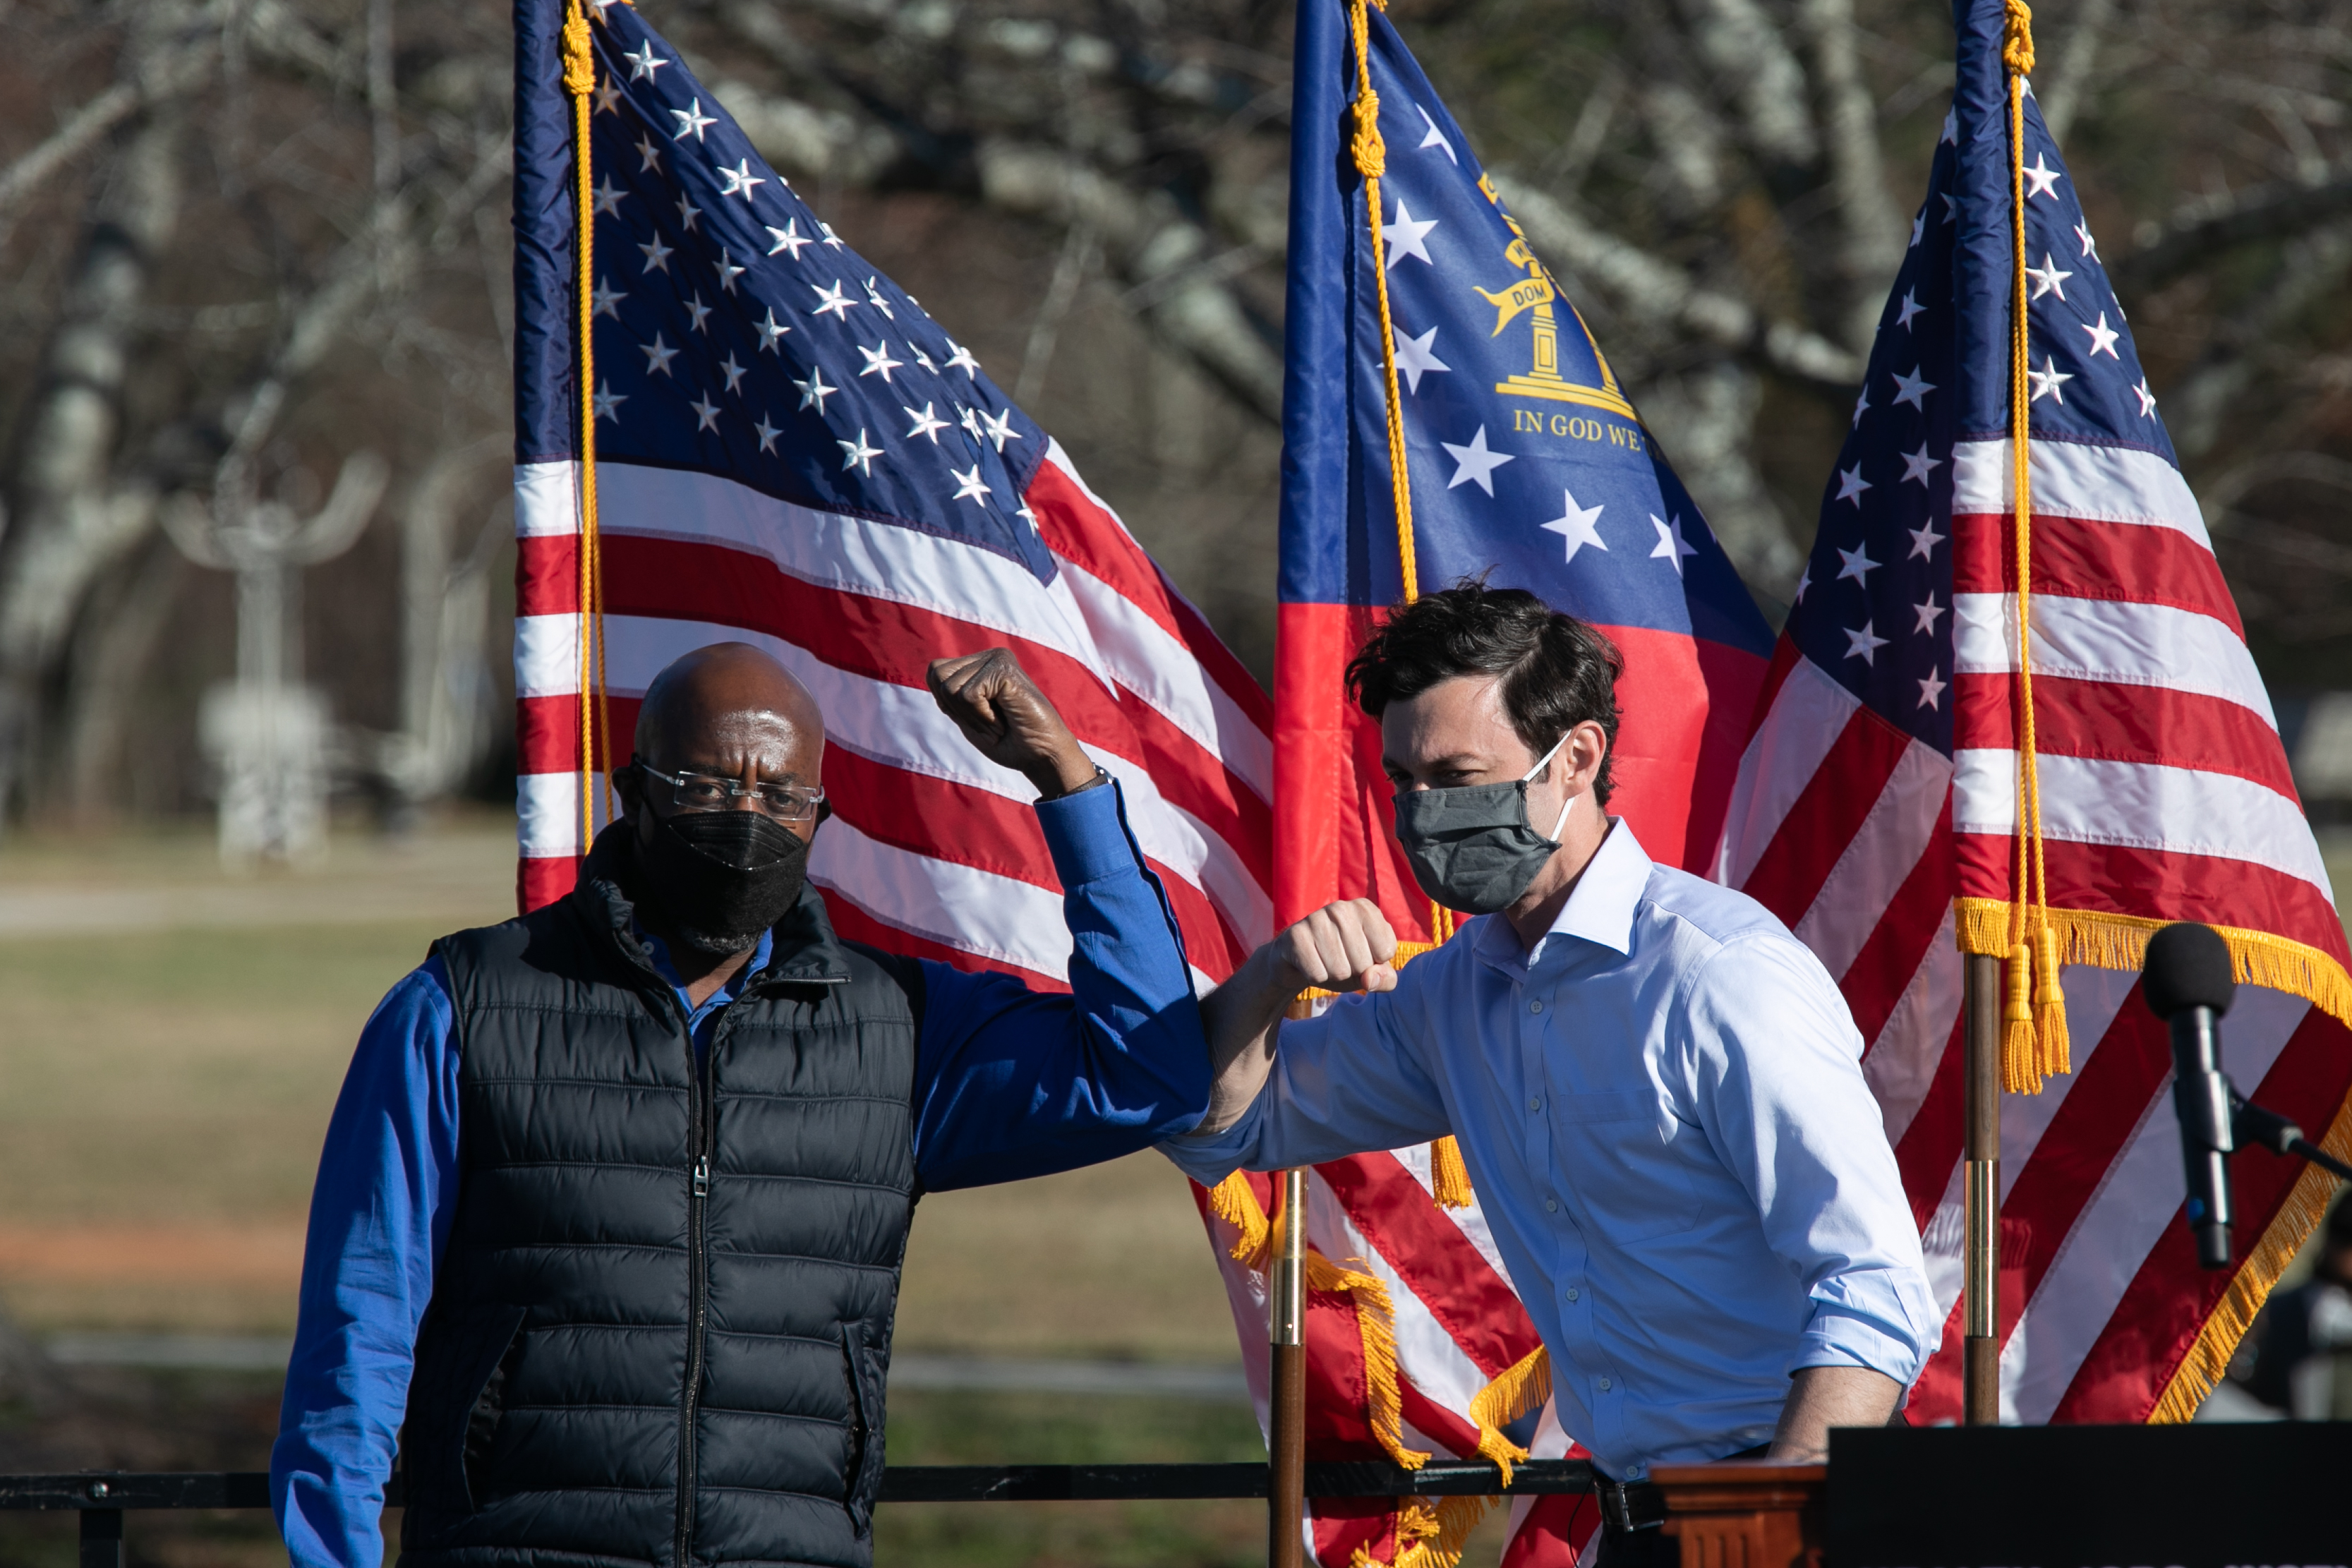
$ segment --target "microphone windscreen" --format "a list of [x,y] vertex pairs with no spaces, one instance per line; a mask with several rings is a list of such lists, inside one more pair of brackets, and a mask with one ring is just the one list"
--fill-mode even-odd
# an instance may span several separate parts
[[2218,1015],[2226,1013],[2233,1000],[2236,984],[2231,959],[2226,942],[2212,927],[2183,921],[2164,927],[2149,940],[2142,972],[2142,992],[2151,1010],[2160,1018],[2168,1019],[2186,1007],[2205,1006]]

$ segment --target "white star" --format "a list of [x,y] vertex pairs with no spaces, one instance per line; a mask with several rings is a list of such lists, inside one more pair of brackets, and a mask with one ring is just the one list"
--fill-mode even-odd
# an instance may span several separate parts
[[660,153],[656,146],[650,142],[649,136],[641,135],[635,149],[641,156],[640,173],[660,171]]
[[961,409],[959,423],[975,442],[985,440],[985,437],[978,415],[973,408],[968,406]]
[[1433,345],[1438,328],[1433,327],[1416,339],[1398,333],[1395,339],[1395,361],[1398,374],[1406,380],[1408,390],[1417,395],[1419,381],[1423,374],[1433,372],[1448,372],[1452,369],[1434,354]]
[[1403,200],[1400,195],[1395,220],[1386,227],[1385,235],[1389,247],[1386,263],[1388,268],[1392,269],[1403,256],[1412,256],[1433,267],[1433,261],[1426,247],[1425,237],[1439,225],[1437,219],[1413,221]]
[[909,343],[914,356],[915,363],[927,372],[937,374],[938,367],[927,353],[918,344]]
[[857,351],[866,361],[865,368],[857,373],[860,377],[879,374],[886,384],[889,384],[891,371],[902,367],[904,363],[889,357],[886,338],[870,349],[857,344]]
[[689,296],[687,307],[688,310],[691,329],[698,332],[708,331],[704,324],[709,315],[712,313],[711,308],[702,304],[698,290]]
[[598,418],[609,418],[618,425],[617,407],[627,400],[627,395],[612,395],[607,384],[600,383],[593,396],[593,417]]
[[1926,211],[1925,206],[1916,215],[1907,248],[1916,247],[1923,236],[1926,218]]
[[835,440],[844,452],[843,472],[856,467],[864,474],[870,478],[872,458],[881,455],[881,448],[868,447],[866,442],[866,431],[862,426],[856,441]]
[[1873,561],[1866,555],[1866,541],[1851,552],[1842,549],[1836,550],[1843,565],[1836,580],[1853,579],[1867,592],[1867,573],[1879,568],[1881,563]]
[[1916,367],[1908,377],[1898,374],[1894,377],[1896,392],[1895,406],[1907,403],[1924,412],[1924,395],[1936,389],[1933,384],[1927,383],[1919,373],[1919,367]]
[[1927,487],[1930,485],[1932,469],[1942,465],[1943,460],[1929,457],[1927,444],[1923,441],[1922,447],[1916,453],[1901,454],[1905,466],[1905,472],[1900,482],[1916,481]]
[[642,244],[637,247],[646,258],[647,271],[657,270],[667,272],[667,258],[676,252],[662,242],[661,237],[656,233],[649,243]]
[[748,269],[742,266],[732,263],[728,247],[722,247],[720,256],[716,264],[723,291],[730,294],[735,292],[734,279]]
[[608,281],[600,279],[591,293],[592,316],[597,314],[611,315],[617,321],[617,303],[628,297],[625,292],[612,289]]
[[1697,551],[1685,541],[1678,514],[1669,522],[1652,514],[1650,518],[1658,533],[1658,542],[1650,553],[1650,559],[1666,559],[1680,578],[1683,559],[1697,554]]
[[1836,472],[1840,489],[1834,500],[1853,502],[1858,508],[1861,494],[1874,486],[1873,482],[1865,480],[1860,476],[1860,465],[1858,460],[1853,468]]
[[798,408],[806,409],[814,404],[820,415],[824,414],[824,399],[839,390],[824,383],[821,367],[814,367],[808,380],[795,379],[792,384],[803,394]]
[[1459,159],[1449,140],[1445,138],[1425,109],[1416,102],[1415,107],[1422,117],[1427,129],[1424,137],[1418,144],[1416,150],[1425,150],[1433,146],[1442,148],[1452,162],[1458,166]]
[[1943,222],[1948,225],[1956,222],[1957,215],[1957,198],[1948,194],[1941,194],[1940,198],[1945,203],[1946,210]]
[[2074,231],[2078,237],[2081,246],[2080,256],[2095,260],[2100,259],[2095,239],[2084,222],[2074,225]]
[[950,473],[957,481],[959,487],[952,499],[957,500],[967,500],[984,505],[983,498],[992,493],[991,488],[982,481],[981,475],[981,466],[976,460],[968,472],[950,468]]
[[672,62],[656,57],[649,37],[637,52],[624,52],[623,58],[632,63],[630,80],[653,79],[659,68]]
[[1931,669],[1930,675],[1918,680],[1921,692],[1919,707],[1940,710],[1940,692],[1946,689],[1947,684]]
[[947,339],[947,342],[951,353],[947,363],[951,367],[963,369],[968,376],[975,375],[982,367],[968,349],[957,343],[951,339]]
[[1948,608],[1937,604],[1931,593],[1926,601],[1913,606],[1916,619],[1915,632],[1933,636],[1938,620]]
[[708,429],[716,432],[716,420],[720,409],[707,399],[707,395],[698,394],[697,400],[689,405],[698,415],[698,431]]
[[677,204],[684,230],[694,233],[697,229],[697,221],[702,211],[692,205],[688,197],[682,191]]
[[730,348],[720,367],[726,380],[725,392],[730,395],[737,394],[740,384],[747,369],[735,363]]
[[844,243],[837,236],[830,224],[820,221],[818,226],[823,237],[823,243],[828,247],[837,248],[843,247]]
[[2130,389],[2139,400],[2143,417],[2152,417],[2157,405],[2157,401],[2148,388],[2145,375],[2135,387]]
[[1874,667],[1874,651],[1877,647],[1885,646],[1887,640],[1874,636],[1871,620],[1866,618],[1862,627],[1843,631],[1849,641],[1848,658],[1861,657],[1867,665]]
[[721,196],[741,195],[748,204],[751,201],[751,192],[760,184],[767,183],[764,177],[754,175],[749,171],[748,157],[738,161],[739,164],[734,168],[720,167],[718,171],[720,178],[726,183],[720,193]]
[[1858,395],[1853,413],[1853,427],[1858,428],[1861,417],[1871,407],[1867,399],[1867,388],[1865,384]]
[[703,142],[705,128],[717,122],[715,118],[699,114],[698,96],[691,103],[688,110],[668,110],[679,123],[679,128],[673,137],[674,141],[682,139],[690,132],[699,143]]
[[868,303],[880,310],[887,319],[895,320],[895,312],[889,301],[878,289],[877,278],[870,275],[864,285]]
[[1011,426],[1012,411],[1008,409],[1000,415],[982,415],[980,419],[985,429],[985,437],[992,442],[996,451],[1001,454],[1008,441],[1016,441],[1022,438]]
[[819,315],[835,314],[845,322],[847,310],[856,306],[859,302],[847,297],[845,289],[836,278],[831,290],[811,284],[820,301],[815,312]]
[[935,447],[938,443],[938,431],[950,427],[948,422],[937,418],[934,414],[934,403],[927,402],[919,412],[910,407],[902,406],[912,421],[912,425],[906,437],[909,439],[919,437],[927,437]]
[[621,95],[619,87],[607,77],[598,82],[594,91],[596,113],[611,112],[616,113]]
[[1601,504],[1588,509],[1580,507],[1572,494],[1564,489],[1564,513],[1560,518],[1540,524],[1541,530],[1560,534],[1566,541],[1565,561],[1571,563],[1580,548],[1590,545],[1605,552],[1609,549],[1597,530],[1597,520],[1604,509]]
[[1801,576],[1793,591],[1792,604],[1801,605],[1806,593],[1811,586],[1810,576],[1810,562],[1801,573]]
[[1932,518],[1919,529],[1906,531],[1913,542],[1913,547],[1905,559],[1925,558],[1932,562],[1934,548],[1947,538],[1935,531]]
[[1939,143],[1957,144],[1957,108],[1948,109],[1942,128]]
[[613,187],[608,175],[601,181],[593,196],[593,210],[595,215],[618,217],[618,202],[627,194]]
[[1926,310],[1916,301],[1914,289],[1907,289],[1900,301],[1899,327],[1908,330],[1911,321],[1916,316]]
[[763,321],[755,324],[755,331],[761,334],[762,340],[761,347],[763,352],[781,353],[776,348],[777,340],[790,331],[790,328],[777,321],[773,310],[770,308]]
[[2039,268],[2028,268],[2025,275],[2035,282],[2031,298],[2037,300],[2053,291],[2062,301],[2065,299],[2063,287],[2063,281],[2074,275],[2071,272],[2056,268],[2053,258],[2046,252],[2042,267]]
[[1485,427],[1482,423],[1469,445],[1439,443],[1456,461],[1456,470],[1448,486],[1449,489],[1474,481],[1491,497],[1495,494],[1492,475],[1496,468],[1514,459],[1515,455],[1496,453],[1487,448]]
[[669,375],[669,362],[677,356],[679,351],[666,345],[662,334],[657,331],[656,338],[650,345],[638,345],[648,360],[647,376],[656,374]]
[[1026,521],[1034,531],[1038,526],[1036,516],[1031,506],[1025,502],[1014,513]]
[[2105,352],[2110,358],[2120,360],[2114,345],[2118,341],[2119,333],[2106,325],[2104,312],[2101,312],[2095,325],[2076,324],[2091,337],[2089,353],[2092,357]]
[[771,226],[763,226],[775,243],[767,253],[771,257],[788,250],[791,259],[796,261],[800,249],[816,243],[813,238],[797,235],[797,218],[791,218],[783,228],[779,229]]
[[2053,356],[2045,355],[2045,368],[2041,371],[2028,370],[2028,376],[2032,388],[2029,403],[2038,401],[2045,395],[2052,396],[2055,402],[2063,405],[2063,384],[2074,378],[2072,374],[2056,372]]
[[2054,183],[2063,176],[2063,172],[2049,169],[2043,155],[2038,152],[2035,165],[2021,171],[2028,186],[2026,193],[2027,199],[2046,195],[2055,200]]
[[781,434],[780,430],[768,425],[763,413],[754,428],[762,452],[772,453],[774,440]]

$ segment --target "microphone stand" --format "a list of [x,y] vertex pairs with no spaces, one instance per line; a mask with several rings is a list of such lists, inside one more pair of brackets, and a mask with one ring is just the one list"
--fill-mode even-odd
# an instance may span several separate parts
[[2284,1156],[2298,1157],[2348,1182],[2352,1182],[2352,1166],[2309,1142],[2299,1126],[2283,1115],[2246,1100],[2231,1085],[2229,1090],[2232,1142],[2239,1147],[2260,1146]]

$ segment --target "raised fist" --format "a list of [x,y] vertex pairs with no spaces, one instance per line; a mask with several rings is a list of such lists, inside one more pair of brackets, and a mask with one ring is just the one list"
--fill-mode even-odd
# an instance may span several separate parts
[[1397,980],[1392,963],[1398,944],[1392,928],[1371,900],[1358,899],[1329,903],[1281,931],[1269,945],[1282,982],[1292,994],[1310,986],[1335,992],[1383,992],[1394,989]]
[[973,747],[992,761],[1023,773],[1045,798],[1055,798],[1085,785],[1096,777],[1096,767],[1054,707],[1028,677],[1009,648],[1000,647],[933,661],[926,678],[939,708],[952,720]]

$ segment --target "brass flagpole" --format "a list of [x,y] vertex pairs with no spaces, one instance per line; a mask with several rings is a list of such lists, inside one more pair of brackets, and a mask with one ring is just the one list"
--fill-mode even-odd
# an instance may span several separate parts
[[1269,1323],[1271,1373],[1271,1418],[1268,1529],[1270,1568],[1304,1568],[1305,1356],[1305,1170],[1292,1169],[1281,1173],[1283,1189],[1270,1277]]

